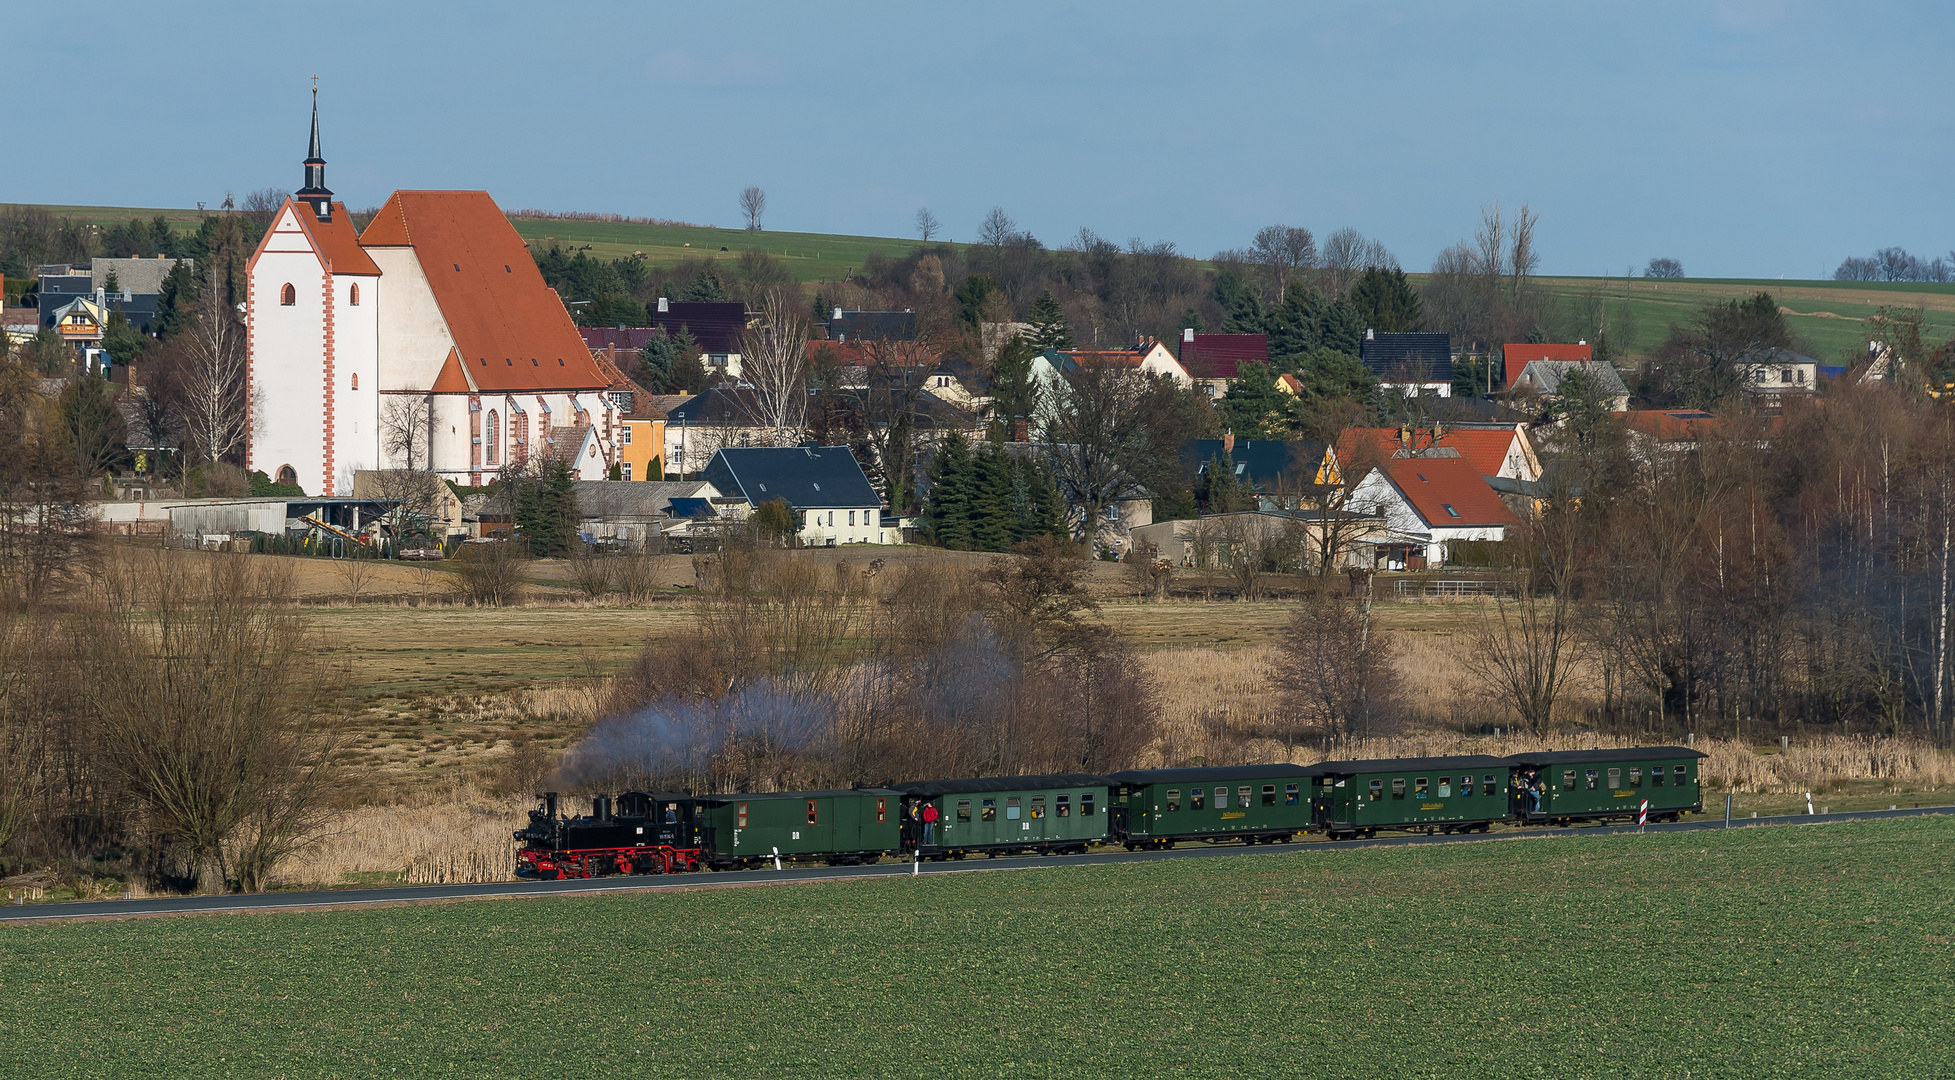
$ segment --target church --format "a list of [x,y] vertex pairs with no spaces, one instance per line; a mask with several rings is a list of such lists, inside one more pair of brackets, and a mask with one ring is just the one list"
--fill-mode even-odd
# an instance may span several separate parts
[[431,471],[460,484],[479,486],[503,470],[558,456],[570,460],[578,479],[604,479],[614,459],[623,415],[611,392],[623,377],[592,355],[558,295],[545,284],[525,243],[486,191],[395,191],[364,230],[357,231],[346,209],[325,185],[316,92],[304,186],[287,198],[248,264],[247,339],[250,416],[246,466],[317,495],[350,495],[355,470],[408,468]]

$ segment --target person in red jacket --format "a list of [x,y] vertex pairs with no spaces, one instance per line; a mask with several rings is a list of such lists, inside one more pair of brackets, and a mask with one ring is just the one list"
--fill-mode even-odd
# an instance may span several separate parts
[[934,841],[934,826],[939,816],[938,808],[932,803],[926,803],[922,809],[920,817],[923,824],[923,845],[931,845]]

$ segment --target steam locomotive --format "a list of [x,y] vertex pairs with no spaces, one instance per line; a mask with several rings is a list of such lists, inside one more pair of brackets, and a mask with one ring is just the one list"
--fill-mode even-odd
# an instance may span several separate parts
[[1483,832],[1493,825],[1562,827],[1590,822],[1672,820],[1702,809],[1698,750],[1663,746],[1532,753],[1502,758],[1480,755],[1125,771],[1108,775],[1068,774],[935,780],[814,791],[696,795],[689,792],[630,792],[593,798],[589,815],[561,815],[557,793],[546,793],[518,832],[518,877],[554,879],[785,866],[789,863],[859,864],[889,857],[941,860],[985,856],[1078,853],[1099,845],[1159,849],[1182,843],[1284,843],[1312,834],[1338,840],[1375,836],[1381,831],[1440,833]]

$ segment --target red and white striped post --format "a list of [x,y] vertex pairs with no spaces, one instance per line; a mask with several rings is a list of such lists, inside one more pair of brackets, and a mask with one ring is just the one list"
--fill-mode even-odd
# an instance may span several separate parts
[[1646,798],[1640,802],[1639,810],[1637,816],[1637,822],[1639,828],[1647,825],[1649,803]]

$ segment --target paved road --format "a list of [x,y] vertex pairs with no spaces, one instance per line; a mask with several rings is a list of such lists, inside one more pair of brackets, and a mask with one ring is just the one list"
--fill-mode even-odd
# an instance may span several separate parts
[[[891,862],[872,865],[558,881],[522,881],[467,885],[421,886],[303,892],[0,906],[0,922],[30,922],[69,919],[343,907],[501,897],[552,896],[776,883],[788,883],[899,875],[964,873],[1275,853],[1296,850],[1332,850],[1632,833],[1640,831],[1635,825],[1606,825],[1563,829],[1541,828],[1476,835],[1439,836],[1413,835],[1383,837],[1369,841],[1313,842],[1275,846],[1218,845],[1129,852],[1117,848],[1087,855],[986,859],[913,865]],[[1825,823],[1955,813],[1953,806],[1812,815],[1732,819],[1731,827]],[[1647,826],[1648,832],[1685,832],[1726,827],[1722,818],[1707,816],[1681,822]]]

